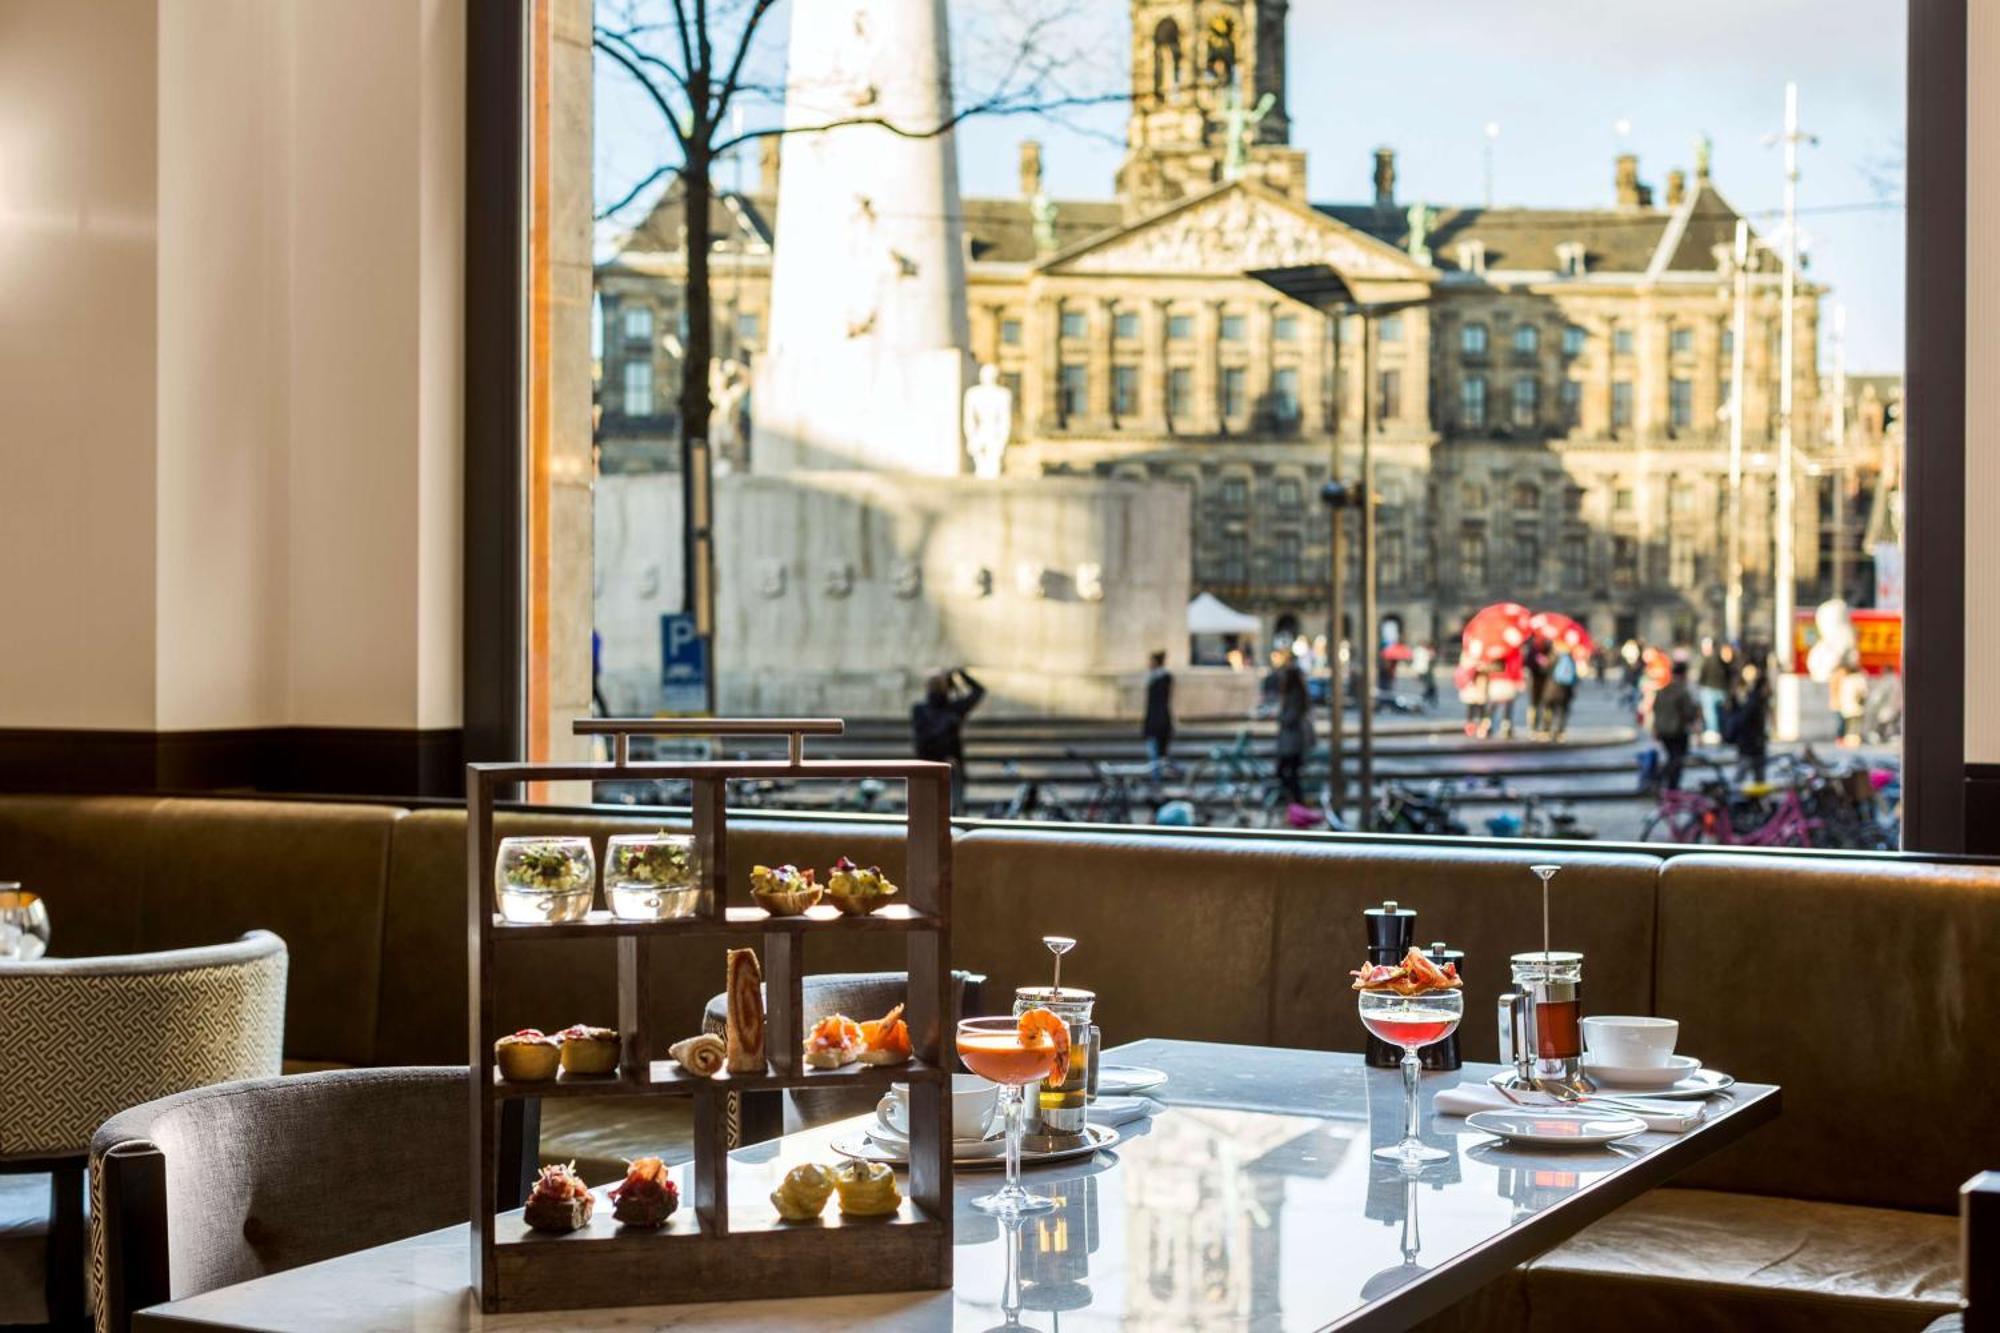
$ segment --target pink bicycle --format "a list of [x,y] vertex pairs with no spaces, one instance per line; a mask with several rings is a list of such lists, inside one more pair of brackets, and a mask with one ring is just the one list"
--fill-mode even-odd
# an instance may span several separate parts
[[1696,790],[1661,789],[1657,807],[1641,829],[1641,840],[1690,844],[1705,843],[1730,846],[1813,847],[1821,821],[1807,812],[1796,784],[1779,788],[1751,786],[1739,792],[1731,787],[1719,764],[1709,761],[1717,776]]

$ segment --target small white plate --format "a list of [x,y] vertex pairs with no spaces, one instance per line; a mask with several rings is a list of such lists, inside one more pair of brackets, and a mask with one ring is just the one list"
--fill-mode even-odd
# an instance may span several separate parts
[[1583,1070],[1593,1083],[1601,1084],[1606,1090],[1647,1091],[1667,1088],[1685,1080],[1701,1068],[1701,1062],[1695,1057],[1684,1055],[1670,1055],[1662,1066],[1622,1066],[1596,1060],[1587,1051],[1582,1060]]
[[1476,1112],[1465,1118],[1468,1125],[1511,1142],[1558,1147],[1587,1147],[1607,1144],[1647,1131],[1646,1123],[1636,1117],[1557,1112],[1522,1110],[1489,1110]]
[[1100,1066],[1098,1078],[1099,1096],[1140,1094],[1165,1084],[1168,1080],[1167,1074],[1154,1068],[1105,1064]]
[[[907,1165],[908,1141],[892,1142],[878,1141],[870,1130],[860,1129],[834,1138],[830,1145],[835,1152],[845,1156],[897,1166]],[[1086,1126],[1087,1142],[1076,1147],[1053,1152],[1037,1152],[1024,1147],[1021,1158],[1024,1167],[1083,1157],[1115,1145],[1121,1137],[1115,1128],[1095,1124]],[[967,1169],[1000,1165],[1004,1162],[1005,1138],[996,1138],[975,1144],[953,1143],[953,1165]]]
[[1162,1109],[1159,1103],[1140,1096],[1100,1096],[1088,1107],[1088,1120],[1092,1123],[1115,1126],[1125,1124],[1157,1114]]

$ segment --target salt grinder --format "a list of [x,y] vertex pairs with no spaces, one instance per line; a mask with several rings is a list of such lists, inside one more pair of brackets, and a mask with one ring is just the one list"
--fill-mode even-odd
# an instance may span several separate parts
[[[1452,1033],[1439,1041],[1419,1049],[1419,1061],[1423,1069],[1435,1071],[1460,1069],[1462,1064],[1457,1032],[1455,1028]],[[1456,965],[1457,975],[1463,980],[1463,951],[1448,948],[1445,942],[1433,942],[1425,952],[1432,963],[1442,969],[1447,963]]]
[[[1368,933],[1367,964],[1393,966],[1399,964],[1413,945],[1416,910],[1401,907],[1395,900],[1386,900],[1379,908],[1364,909]],[[1365,1060],[1371,1068],[1398,1068],[1402,1060],[1402,1048],[1381,1040],[1371,1032],[1366,1037]]]

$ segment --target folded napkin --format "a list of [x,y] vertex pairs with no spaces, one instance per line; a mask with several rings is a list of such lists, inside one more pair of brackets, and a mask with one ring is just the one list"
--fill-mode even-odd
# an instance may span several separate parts
[[1089,1107],[1088,1118],[1090,1123],[1108,1126],[1118,1126],[1158,1114],[1165,1107],[1160,1103],[1142,1096],[1109,1096],[1100,1098]]
[[1652,1131],[1681,1134],[1697,1126],[1704,1116],[1702,1103],[1620,1097],[1616,1105],[1590,1100],[1582,1104],[1564,1103],[1545,1093],[1517,1092],[1511,1095],[1520,1100],[1512,1102],[1497,1089],[1484,1081],[1444,1089],[1435,1094],[1434,1109],[1435,1113],[1462,1116],[1485,1110],[1519,1110],[1630,1115],[1645,1122]]

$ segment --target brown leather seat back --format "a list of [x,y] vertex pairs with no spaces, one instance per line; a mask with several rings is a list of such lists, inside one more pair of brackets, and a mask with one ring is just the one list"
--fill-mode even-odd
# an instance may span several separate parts
[[216,945],[258,928],[276,933],[292,951],[283,1048],[288,1059],[363,1064],[374,1061],[390,831],[404,811],[391,805],[225,799],[23,796],[0,799],[0,872],[42,894],[50,907],[53,953],[68,958]]
[[[396,828],[390,868],[378,1063],[462,1062],[466,1054],[466,836],[463,810],[430,810],[410,814]],[[499,1023],[508,1030],[529,1026],[552,1030],[577,1022],[616,1025],[616,953],[612,941],[551,940],[509,945],[497,958]],[[750,865],[789,862],[825,870],[841,854],[864,864],[878,863],[896,879],[903,875],[903,826],[899,823],[763,820],[737,815],[729,823],[730,876],[739,901],[746,902]],[[662,1016],[661,1043],[700,1032],[703,1005],[722,986],[724,938],[655,939],[653,978],[655,1012]],[[657,830],[664,826],[658,817],[504,813],[495,820],[500,836],[567,833],[591,836],[601,868],[606,838],[613,833]],[[882,932],[845,932],[806,952],[812,972],[903,968],[900,938]]]
[[[44,898],[50,911],[53,952],[64,957],[87,957],[136,952],[143,949],[139,903],[146,869],[145,836],[152,812],[165,802],[159,797],[9,795],[0,798],[0,879],[15,880]],[[207,942],[218,943],[228,937],[219,933]]]
[[[1358,1049],[1363,1038],[1346,974],[1361,962],[1366,938],[1360,912],[1390,897],[1416,909],[1419,941],[1442,940],[1467,952],[1468,989],[1462,1043],[1466,1058],[1492,1060],[1498,1052],[1493,998],[1506,987],[1508,955],[1540,947],[1539,884],[1527,868],[1539,854],[1428,843],[982,829],[961,836],[956,848],[955,964],[988,975],[989,1009],[1022,984],[1045,984],[1050,964],[1041,936],[1064,933],[1080,941],[1063,978],[1099,993],[1098,1013],[1111,1043],[1150,1035],[1325,1049]],[[1596,1012],[1651,1012],[1655,857],[1581,852],[1557,857],[1565,866],[1553,892],[1554,945],[1587,953],[1586,996]]]
[[1949,1211],[1965,1178],[2000,1161],[2000,1080],[1990,1060],[2000,1031],[2000,869],[1752,854],[1701,853],[1671,859],[1661,877],[1658,1013],[1681,1020],[1680,1050],[1741,1078],[1783,1085],[1783,1115],[1773,1125],[1691,1171],[1684,1184],[1865,1205]]

